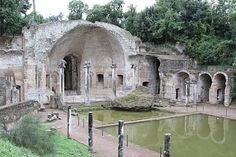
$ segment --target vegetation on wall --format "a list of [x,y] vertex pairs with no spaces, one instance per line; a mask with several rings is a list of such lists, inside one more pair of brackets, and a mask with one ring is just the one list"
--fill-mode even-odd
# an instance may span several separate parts
[[[97,21],[106,22],[119,26],[129,31],[134,35],[140,37],[145,42],[150,42],[158,45],[168,43],[174,44],[179,42],[185,45],[185,53],[196,60],[203,65],[236,65],[236,0],[159,0],[153,5],[138,13],[133,4],[129,6],[127,12],[123,10],[124,0],[112,0],[108,3],[103,5],[94,5],[90,10],[88,7],[82,0],[71,0],[68,5],[69,13],[68,17],[70,20],[83,19],[83,17],[87,20],[93,22]],[[27,15],[26,12],[30,7],[31,5],[28,0],[0,0],[0,35],[20,33],[21,27],[32,24],[32,17],[35,24],[36,23],[62,21],[63,15],[61,14],[44,19],[43,17],[35,13]]]
[[43,20],[43,16],[37,13],[38,12],[33,12],[29,14],[27,14],[27,12],[30,8],[31,7],[30,0],[0,0],[0,36],[7,35],[5,36],[9,36],[21,33],[22,27],[31,25],[32,24],[38,24],[44,22]]
[[[177,1],[173,0],[159,0],[156,4],[138,13],[133,13],[130,16],[133,20],[134,27],[130,27],[124,24],[124,28],[136,35],[146,42],[152,42],[156,44],[162,44],[167,42],[172,43],[180,42],[186,46],[185,53],[191,57],[198,60],[199,63],[205,65],[232,65],[236,56],[236,23],[236,1],[232,0],[205,1],[203,0],[181,0]],[[131,10],[127,11],[131,13]]]
[[[123,13],[123,9],[124,0],[113,0],[105,5],[96,5],[91,9],[86,12],[87,16],[86,20],[93,22],[97,21],[106,22],[122,27],[140,38],[145,42],[150,42],[158,45],[161,44],[170,43],[174,44],[178,41],[186,46],[185,53],[196,60],[203,65],[232,65],[236,57],[236,0],[213,0],[209,1],[203,0],[159,0],[153,5],[138,13],[133,5],[129,6],[127,11]],[[81,0],[72,0],[76,2]]]

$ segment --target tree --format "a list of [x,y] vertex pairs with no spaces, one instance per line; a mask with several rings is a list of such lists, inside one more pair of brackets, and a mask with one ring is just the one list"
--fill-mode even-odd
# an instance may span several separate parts
[[107,19],[106,18],[108,14],[105,7],[100,5],[94,5],[92,9],[89,9],[87,13],[88,13],[87,16],[86,20],[93,22],[98,21],[103,22],[107,22]]
[[69,13],[69,20],[75,20],[82,19],[83,13],[85,13],[88,9],[88,5],[84,3],[80,0],[73,0],[69,2],[68,8],[70,12]]
[[154,6],[150,6],[152,7],[147,8],[141,12],[137,14],[137,15],[135,19],[134,24],[136,32],[135,35],[136,35],[141,38],[144,42],[154,42],[151,27],[152,26],[154,21],[157,19],[157,15],[155,11],[155,7]]
[[184,34],[186,38],[190,38],[191,39],[195,38],[197,39],[201,39],[202,35],[204,35],[208,33],[210,33],[210,16],[211,12],[209,2],[208,4],[205,0],[204,2],[200,0],[190,0],[188,1],[184,1],[182,11],[181,9],[180,16],[181,20],[183,23],[183,30],[182,34]]
[[180,10],[178,0],[177,2],[174,0],[161,0],[155,5],[155,9],[154,12],[156,12],[156,20],[154,20],[152,26],[151,26],[153,37],[154,35],[154,39],[160,43],[167,42],[175,42],[177,37],[178,32],[182,30],[182,21],[180,21],[180,17],[179,12]]
[[44,22],[45,22],[44,17],[40,14],[37,12],[33,11],[29,14],[25,16],[27,17],[24,18],[24,25],[28,26],[31,25],[40,24]]
[[13,35],[19,33],[24,25],[24,19],[22,15],[26,15],[26,11],[30,8],[31,5],[30,5],[28,0],[0,0],[0,36],[5,35]]
[[105,5],[106,11],[108,13],[106,19],[107,17],[107,22],[118,26],[121,26],[121,21],[123,17],[123,7],[124,1],[122,0],[112,0],[112,1]]
[[122,25],[123,29],[124,28],[131,33],[131,34],[136,35],[135,22],[135,20],[137,16],[136,7],[133,7],[135,6],[131,4],[128,8],[129,8],[127,12],[124,13],[123,27]]
[[121,26],[121,22],[123,17],[123,7],[124,1],[122,0],[112,0],[112,1],[104,5],[94,5],[92,9],[88,10],[88,14],[86,20],[93,22],[97,21],[110,23],[119,26]]
[[45,21],[50,22],[62,21],[63,20],[63,16],[64,16],[61,11],[58,15],[54,15],[50,16],[49,17],[45,19]]
[[24,16],[26,16],[26,12],[30,9],[32,5],[31,4],[29,1],[30,0],[19,0],[19,3],[21,10],[20,10],[23,15],[24,13]]

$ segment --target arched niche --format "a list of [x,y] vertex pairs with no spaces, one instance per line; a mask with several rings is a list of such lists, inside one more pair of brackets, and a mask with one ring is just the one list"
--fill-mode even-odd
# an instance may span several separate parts
[[201,74],[200,73],[199,80],[198,84],[199,86],[199,91],[200,101],[203,102],[208,102],[209,100],[209,91],[211,87],[212,83],[212,79],[210,75],[211,74],[205,73]]
[[176,99],[185,99],[187,95],[188,97],[190,94],[190,78],[189,73],[182,71],[178,73],[177,72],[177,77],[175,91],[176,92],[175,95]]
[[[111,62],[116,63],[117,68],[120,72],[124,74],[125,79],[127,74],[126,62],[127,58],[119,40],[111,33],[103,28],[95,26],[81,26],[72,30],[67,33],[60,39],[56,43],[49,54],[49,66],[53,71],[57,71],[57,64],[59,60],[64,59],[66,62],[66,66],[64,70],[65,78],[65,90],[72,91],[77,90],[77,94],[79,93],[84,94],[84,81],[85,83],[84,66],[85,62],[89,61],[91,64],[90,72],[91,86],[91,90],[104,89],[96,86],[101,84],[96,84],[97,80],[97,76],[96,74],[100,73],[104,74],[103,77],[104,87],[110,88],[108,84],[110,77],[108,77],[111,70]],[[126,80],[123,81],[124,85],[126,84]]]
[[217,103],[222,104],[224,104],[225,97],[226,81],[227,80],[225,75],[222,73],[217,73],[214,77],[213,79],[214,89],[213,88],[214,92],[214,98],[216,99]]

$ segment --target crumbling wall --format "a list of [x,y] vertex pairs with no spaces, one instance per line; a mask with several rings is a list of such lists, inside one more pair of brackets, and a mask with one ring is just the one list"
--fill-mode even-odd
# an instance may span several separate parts
[[[113,60],[118,66],[119,74],[123,75],[125,88],[126,87],[132,88],[132,77],[133,77],[129,62],[128,55],[136,55],[135,42],[134,37],[128,32],[116,26],[109,24],[99,22],[93,23],[87,21],[83,21],[67,21],[43,24],[35,26],[31,26],[28,30],[26,27],[23,31],[23,43],[25,52],[24,55],[24,87],[26,100],[34,99],[38,100],[41,98],[43,103],[49,100],[49,93],[51,93],[46,86],[46,75],[49,75],[48,80],[52,79],[50,74],[59,71],[57,64],[59,60],[70,54],[78,55],[81,59],[80,68],[81,83],[80,87],[82,88],[83,82],[83,65],[85,61],[91,61],[92,67],[93,78],[96,79],[98,73],[103,69],[105,69],[104,76],[104,87],[109,87],[109,83],[110,67]],[[100,64],[103,64],[101,69]],[[97,82],[95,80],[91,83]],[[103,65],[106,64],[106,67]]]
[[25,115],[38,110],[40,106],[39,102],[35,101],[25,101],[27,102],[23,102],[16,104],[12,105],[2,106],[0,108],[0,122],[5,123],[10,123],[14,122],[18,120]]
[[10,89],[11,91],[11,86],[10,82],[6,81],[5,78],[1,77],[0,78],[0,106],[2,106],[10,103],[11,96],[11,92]]

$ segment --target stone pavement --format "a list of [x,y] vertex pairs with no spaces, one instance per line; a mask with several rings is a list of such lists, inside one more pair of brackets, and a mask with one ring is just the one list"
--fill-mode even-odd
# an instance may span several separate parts
[[[99,157],[117,157],[118,155],[118,137],[116,138],[112,136],[107,134],[104,131],[104,136],[102,136],[102,131],[94,128],[93,131],[94,149],[94,153]],[[87,145],[88,141],[88,131],[87,122],[85,122],[84,128],[83,125],[83,121],[84,120],[80,119],[80,125],[78,126],[77,116],[72,116],[72,117],[71,138],[76,140],[86,145]],[[158,153],[144,148],[134,144],[130,143],[128,147],[126,147],[126,143],[123,144],[125,145],[124,152],[124,157],[158,157],[159,155]],[[51,127],[53,127],[61,133],[65,135],[66,135],[66,125],[67,127],[66,121],[67,123],[66,113],[62,111],[58,110],[47,109],[46,112],[42,112],[43,119],[46,120],[47,115],[50,113],[54,112],[58,112],[62,120],[57,120],[49,123],[45,123],[47,124]]]
[[192,112],[196,112],[210,115],[214,116],[218,116],[220,117],[232,119],[236,120],[236,106],[234,105],[228,107],[224,107],[224,106],[219,104],[219,105],[201,104],[196,105],[198,106],[186,107],[182,107],[172,106],[164,107],[164,109],[175,112],[186,113]]

